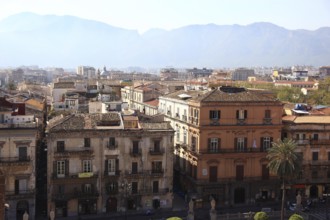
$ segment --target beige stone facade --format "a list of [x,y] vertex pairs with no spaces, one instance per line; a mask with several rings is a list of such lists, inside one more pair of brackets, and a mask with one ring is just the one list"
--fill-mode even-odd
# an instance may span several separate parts
[[69,116],[65,118],[58,118],[51,121],[47,129],[48,167],[48,211],[55,210],[56,216],[72,216],[132,210],[172,207],[173,151],[173,131],[167,122],[156,123],[145,123],[139,122],[137,126],[125,126],[120,114],[113,112],[104,114],[78,114]]

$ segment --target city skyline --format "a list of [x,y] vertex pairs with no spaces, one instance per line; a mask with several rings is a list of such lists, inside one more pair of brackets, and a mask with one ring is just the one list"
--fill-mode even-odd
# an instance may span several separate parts
[[156,1],[146,0],[134,1],[130,0],[116,1],[97,0],[92,2],[85,0],[72,0],[68,1],[62,0],[35,0],[27,1],[21,0],[5,1],[1,0],[0,17],[0,21],[11,15],[23,12],[31,12],[43,15],[70,15],[82,18],[104,22],[110,25],[138,31],[142,33],[150,29],[157,28],[168,30],[174,29],[193,24],[207,24],[211,23],[219,25],[248,25],[257,22],[269,22],[282,27],[293,30],[300,29],[315,30],[321,27],[330,26],[330,15],[327,11],[330,6],[330,2],[325,0],[307,1],[309,0],[294,0],[290,1],[280,0],[272,0],[268,1],[256,0],[245,1],[237,0],[220,0],[222,1],[210,0],[203,1],[197,0],[188,1],[190,2],[170,0],[166,1],[160,0]]

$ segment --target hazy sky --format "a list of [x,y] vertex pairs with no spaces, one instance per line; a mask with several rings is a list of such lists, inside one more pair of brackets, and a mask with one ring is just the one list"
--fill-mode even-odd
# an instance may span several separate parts
[[40,14],[71,15],[94,20],[102,21],[114,26],[138,30],[142,32],[152,28],[162,28],[167,30],[191,24],[205,24],[212,23],[220,25],[227,24],[236,24],[245,25],[256,22],[270,22],[288,29],[303,29],[314,30],[320,27],[330,26],[330,0],[0,0],[0,20],[10,15],[22,12],[34,12]]

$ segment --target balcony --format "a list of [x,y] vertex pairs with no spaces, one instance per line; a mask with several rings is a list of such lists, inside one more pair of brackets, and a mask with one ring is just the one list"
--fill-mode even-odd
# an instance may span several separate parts
[[237,119],[237,125],[245,125],[246,119]]
[[80,173],[74,173],[66,174],[60,175],[62,174],[53,173],[52,177],[54,177],[51,179],[56,180],[69,181],[82,180],[97,179],[98,177],[98,172],[82,172]]
[[150,148],[149,150],[149,154],[152,155],[163,155],[164,153],[164,149],[163,148],[157,149],[158,148],[154,149],[156,148]]
[[5,165],[25,165],[29,164],[29,163],[31,160],[29,156],[21,156],[19,157],[0,157],[0,166]]
[[142,150],[140,149],[130,149],[130,155],[134,157],[139,156],[143,155],[142,154]]
[[132,177],[132,178],[136,178],[146,174],[146,172],[144,171],[125,171],[125,176]]
[[263,118],[263,124],[270,125],[268,124],[272,124],[272,118]]
[[120,170],[117,170],[113,172],[108,171],[104,171],[104,177],[119,177],[121,172]]
[[94,152],[93,151],[90,147],[70,147],[72,148],[59,149],[55,152],[55,156],[58,155],[64,156],[65,155],[69,155],[67,156],[74,155],[90,155]]
[[74,190],[72,198],[83,199],[97,198],[99,196],[99,192],[96,190],[92,190],[88,191],[84,190]]
[[35,190],[20,190],[18,191],[5,191],[5,195],[6,199],[27,199],[35,197]]
[[324,140],[310,140],[310,144],[313,145],[329,145],[330,144],[330,140],[326,139],[322,139]]
[[200,154],[217,154],[222,153],[220,154],[227,153],[256,153],[265,152],[267,151],[263,151],[259,148],[240,148],[242,149],[234,148],[227,148],[225,149],[222,148],[218,149],[201,149],[197,152]]
[[146,189],[141,189],[137,192],[134,194],[147,195],[163,195],[169,192],[169,188],[160,188],[156,189],[148,188],[144,188]]
[[319,166],[328,166],[330,165],[330,161],[328,160],[303,160],[303,165]]
[[107,142],[107,148],[111,150],[114,150],[118,148],[118,143],[116,140],[113,144],[113,142]]
[[182,120],[186,122],[187,122],[187,116],[186,115],[182,115]]
[[[218,177],[216,181],[212,182],[209,181],[209,179],[195,179],[189,176],[187,176],[191,181],[196,183],[197,184],[205,184],[218,185],[219,183],[224,184],[232,183],[237,182],[237,179],[235,175],[235,177],[227,178],[220,178]],[[251,183],[261,182],[270,183],[274,183],[274,181],[278,180],[279,182],[279,178],[276,176],[270,176],[267,178],[263,178],[262,176],[254,177],[245,177],[245,176],[238,182]]]

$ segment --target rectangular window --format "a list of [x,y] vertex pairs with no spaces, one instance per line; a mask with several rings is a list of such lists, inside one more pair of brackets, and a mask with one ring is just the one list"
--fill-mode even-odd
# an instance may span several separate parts
[[90,138],[84,138],[84,147],[89,148],[90,146]]
[[63,141],[57,141],[57,152],[64,152],[65,148],[65,142]]
[[118,192],[118,183],[116,182],[110,182],[106,185],[106,189],[108,193],[114,193]]
[[92,161],[90,160],[83,160],[83,170],[84,174],[86,172],[92,172]]
[[197,138],[193,136],[191,138],[191,149],[192,151],[196,151]]
[[247,151],[246,150],[246,144],[247,144],[246,142],[246,138],[245,138],[240,137],[235,139],[236,141],[236,151],[241,152]]
[[162,171],[162,162],[160,161],[153,161],[152,164],[152,172],[154,173],[158,173]]
[[242,165],[237,165],[236,168],[236,180],[240,180],[239,181],[243,180],[244,176],[244,166]]
[[314,140],[318,140],[319,139],[319,135],[316,133],[317,134],[313,134],[312,139]]
[[213,110],[209,111],[209,118],[212,120],[216,120],[220,119],[220,111],[218,110]]
[[160,152],[160,140],[155,140],[154,143],[154,147],[153,151],[156,152]]
[[116,159],[108,159],[108,175],[115,175],[116,173]]
[[262,151],[267,151],[267,148],[268,150],[271,146],[271,145],[273,138],[271,137],[262,137],[261,140],[261,145]]
[[318,159],[318,152],[312,152],[312,159],[313,161],[317,161]]
[[132,162],[132,171],[131,169],[132,174],[137,174],[138,172],[138,163],[136,162]]
[[186,144],[187,144],[187,132],[184,128],[183,130],[183,143]]
[[83,187],[83,192],[86,193],[91,193],[92,191],[92,185],[90,184],[84,184]]
[[209,182],[217,182],[217,166],[210,166],[209,169]]
[[132,186],[131,193],[133,194],[137,194],[138,192],[138,182],[132,182],[131,185]]
[[159,182],[157,181],[153,181],[153,193],[158,193],[159,191]]
[[139,152],[139,141],[133,141],[133,154],[138,154]]
[[236,118],[239,119],[246,119],[247,117],[247,110],[237,110],[236,113]]
[[262,167],[262,179],[264,180],[268,180],[269,178],[269,169],[266,164],[263,164]]
[[265,118],[271,118],[271,110],[265,110]]
[[18,153],[19,161],[26,161],[28,159],[27,154],[27,147],[19,147],[18,149]]
[[115,137],[109,137],[108,148],[115,148],[116,146],[116,142]]
[[218,138],[209,138],[208,141],[209,142],[208,145],[208,150],[210,153],[214,153],[218,152],[219,147],[219,143],[220,139]]
[[58,161],[56,162],[57,166],[56,171],[57,177],[64,177],[65,175],[65,161]]

